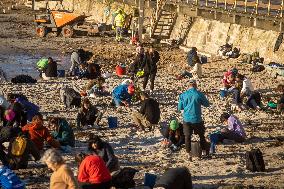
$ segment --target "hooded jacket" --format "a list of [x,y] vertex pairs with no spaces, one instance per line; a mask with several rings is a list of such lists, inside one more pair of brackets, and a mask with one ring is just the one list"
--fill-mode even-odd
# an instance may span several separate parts
[[128,92],[128,85],[120,85],[116,87],[115,87],[112,93],[113,93],[113,97],[118,100],[121,101],[125,101],[130,102],[132,97]]
[[23,133],[24,132],[28,132],[30,136],[30,138],[35,144],[39,150],[42,150],[44,145],[44,141],[48,142],[51,146],[55,148],[59,148],[60,147],[60,143],[51,136],[47,128],[42,125],[40,125],[35,123],[31,123],[26,125],[22,128]]

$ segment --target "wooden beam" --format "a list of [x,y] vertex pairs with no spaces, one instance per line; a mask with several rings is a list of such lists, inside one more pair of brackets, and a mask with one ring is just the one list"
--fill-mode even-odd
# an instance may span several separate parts
[[142,41],[143,26],[144,20],[144,0],[139,0],[139,11],[138,26],[138,30],[139,40]]

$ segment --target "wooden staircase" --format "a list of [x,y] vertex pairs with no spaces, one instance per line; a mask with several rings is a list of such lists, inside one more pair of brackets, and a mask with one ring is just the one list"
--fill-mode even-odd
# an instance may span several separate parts
[[151,38],[162,39],[169,39],[174,26],[177,18],[177,13],[175,12],[169,11],[164,8],[166,4],[167,0],[157,0],[157,7],[155,13],[152,17],[151,24],[151,31],[150,36]]

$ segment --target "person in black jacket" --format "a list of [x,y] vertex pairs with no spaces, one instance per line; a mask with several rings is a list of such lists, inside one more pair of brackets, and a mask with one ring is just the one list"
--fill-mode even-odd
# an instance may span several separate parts
[[84,126],[82,127],[91,126],[95,128],[98,128],[98,125],[100,120],[102,116],[102,113],[94,106],[93,106],[89,100],[90,99],[86,99],[88,98],[84,99],[82,105],[81,103],[81,108],[77,116],[77,128],[81,128],[81,124],[82,125]]
[[[37,148],[33,141],[31,141],[26,135],[21,132],[19,132],[17,137],[15,137],[10,141],[8,149],[8,155],[9,167],[14,170],[21,169],[26,169],[28,165],[28,162],[31,154],[33,156],[35,161],[41,160],[40,159],[40,152]],[[15,154],[13,154],[13,149],[12,151],[14,141],[17,140],[19,139],[17,138],[21,138],[25,140],[26,142],[25,148],[22,154],[21,155]]]
[[118,159],[114,154],[113,148],[111,146],[108,142],[102,141],[100,137],[92,133],[92,134],[89,135],[89,144],[88,149],[93,152],[97,155],[101,157],[104,161],[105,162],[108,169],[111,173],[115,171],[119,170],[119,163]]
[[131,77],[135,77],[135,75],[136,75],[138,71],[142,69],[143,62],[145,57],[144,48],[142,47],[139,53],[138,52],[134,60],[134,61],[130,66],[128,70],[129,70],[129,73]]
[[44,71],[45,75],[44,73],[43,78],[47,80],[52,77],[57,77],[57,64],[50,56],[48,59],[48,63],[46,69]]
[[145,130],[145,128],[149,128],[151,131],[152,127],[151,129],[152,124],[158,124],[158,123],[160,119],[160,112],[159,103],[155,100],[151,98],[149,98],[148,94],[144,92],[141,92],[140,96],[142,101],[141,107],[139,112],[133,112],[133,113],[132,117],[134,122],[140,129]]
[[152,48],[148,49],[150,50],[145,52],[145,55],[143,63],[142,68],[144,68],[144,76],[143,89],[145,90],[149,79],[150,77],[150,83],[151,81],[150,88],[150,92],[152,92],[154,88],[154,81],[156,76],[157,70],[157,64],[160,58],[159,53],[151,47]]
[[158,188],[171,189],[192,189],[192,182],[191,175],[189,171],[186,167],[181,167],[177,168],[170,168],[167,170],[165,172],[155,184],[154,187],[154,189]]

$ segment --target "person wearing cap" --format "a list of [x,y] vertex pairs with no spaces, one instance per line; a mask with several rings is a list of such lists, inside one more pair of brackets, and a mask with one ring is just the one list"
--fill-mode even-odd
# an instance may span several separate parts
[[176,119],[172,119],[170,122],[169,127],[167,126],[165,130],[164,130],[162,134],[164,138],[164,140],[163,142],[174,151],[178,150],[185,142],[185,137],[183,131],[182,123],[179,123]]
[[123,106],[129,106],[131,102],[131,99],[135,92],[135,90],[134,85],[130,84],[131,85],[123,84],[123,85],[116,86],[112,92],[113,103],[114,103],[116,107]]
[[140,95],[142,103],[141,106],[139,113],[138,111],[134,111],[132,115],[133,120],[136,126],[137,125],[141,130],[145,130],[145,128],[149,128],[152,129],[151,126],[153,124],[158,124],[158,123],[160,119],[160,111],[159,104],[155,99],[149,98],[148,94],[142,91]]
[[208,107],[209,107],[209,102],[203,93],[197,90],[197,85],[196,81],[192,79],[189,83],[190,88],[186,91],[182,93],[179,97],[178,107],[178,111],[184,110],[183,111],[183,130],[185,137],[185,144],[186,150],[189,154],[191,151],[191,137],[194,130],[194,133],[199,135],[201,148],[202,150],[206,150],[207,144],[205,137],[205,127],[202,118],[201,106]]

